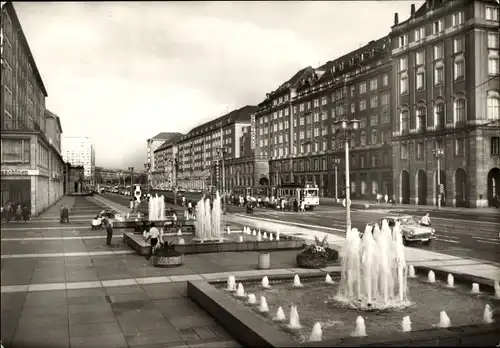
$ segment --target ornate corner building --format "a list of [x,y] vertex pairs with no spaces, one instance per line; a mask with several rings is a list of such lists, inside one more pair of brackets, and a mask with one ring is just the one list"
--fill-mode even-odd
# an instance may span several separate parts
[[[402,204],[436,204],[438,193],[442,194],[442,203],[446,205],[480,207],[491,205],[494,197],[500,190],[500,136],[499,113],[500,102],[499,51],[499,7],[497,2],[466,0],[442,1],[428,1],[417,10],[412,6],[410,19],[400,23],[395,14],[395,22],[390,34],[392,50],[393,97],[392,104],[397,116],[393,120],[393,159],[395,192]],[[438,160],[440,169],[438,178]]]

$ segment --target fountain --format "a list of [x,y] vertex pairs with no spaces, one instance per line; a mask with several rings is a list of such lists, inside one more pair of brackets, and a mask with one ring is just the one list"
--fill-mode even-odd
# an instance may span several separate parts
[[328,284],[334,284],[334,282],[329,274],[327,274],[325,278],[325,283]]
[[367,336],[365,322],[363,317],[362,316],[358,316],[356,320],[356,326],[354,331],[352,334],[353,337],[362,337]]
[[242,283],[239,283],[238,286],[236,293],[236,297],[241,297],[239,298],[245,297],[245,295],[244,288]]
[[162,196],[159,197],[156,193],[156,197],[150,197],[148,204],[148,218],[150,222],[153,221],[164,221],[165,219],[165,204],[164,197]]
[[243,236],[239,236],[238,242],[242,243],[243,241]]
[[500,285],[498,281],[496,281],[494,282],[495,298],[500,299]]
[[322,340],[322,331],[321,324],[318,322],[314,324],[312,331],[310,335],[309,341],[312,342],[318,342]]
[[472,286],[471,293],[475,294],[479,294],[480,292],[479,284],[477,283],[473,283]]
[[249,305],[253,305],[256,304],[256,298],[255,294],[249,294],[248,297],[247,302]]
[[440,312],[440,320],[438,326],[438,327],[443,328],[447,328],[451,327],[451,323],[450,319],[444,310]]
[[265,276],[262,278],[261,285],[262,287],[268,289],[270,288],[269,281],[267,276]]
[[182,235],[182,231],[180,228],[177,233],[177,235],[180,235],[178,236]]
[[216,197],[213,202],[213,208],[210,207],[210,199],[206,199],[202,197],[196,206],[195,235],[192,241],[198,241],[203,243],[205,241],[220,241],[224,238],[221,237],[221,199],[217,191]]
[[454,278],[452,274],[448,274],[447,279],[447,287],[452,288],[454,287]]
[[280,232],[281,231],[277,230],[276,235],[276,241],[279,241],[280,239]]
[[409,316],[404,316],[402,320],[402,331],[405,332],[410,332],[411,330],[411,321]]
[[274,239],[273,235],[271,232],[269,235],[269,241],[273,241]]
[[494,322],[493,317],[493,312],[490,305],[486,303],[483,315],[483,322],[486,324],[491,324]]
[[299,315],[296,306],[292,305],[290,311],[290,315],[289,324],[286,326],[290,329],[296,330],[297,329],[301,329],[302,327],[300,324]]
[[257,233],[255,229],[252,231],[252,235],[255,236],[257,235]]
[[256,238],[258,242],[262,241],[262,236],[260,230],[257,235],[257,238]]
[[230,235],[231,233],[230,227],[228,225],[227,230],[227,234]]
[[178,243],[180,245],[184,245],[185,244],[185,240],[183,238],[179,238]]
[[297,273],[294,277],[293,284],[294,287],[301,287],[304,285],[302,285],[299,277]]
[[234,275],[230,275],[228,278],[227,283],[227,290],[230,291],[236,291],[236,282],[235,277]]
[[346,239],[340,253],[342,260],[341,264],[342,270],[339,292],[335,299],[354,308],[371,309],[395,307],[400,308],[410,305],[407,296],[407,272],[400,224],[396,223],[392,232],[384,219],[380,233],[375,225],[374,233],[365,233],[361,240],[360,233],[355,228],[347,232]]
[[409,265],[408,277],[411,278],[416,278],[415,270],[413,265]]
[[267,239],[268,237],[266,232],[264,232],[262,236],[263,239]]
[[265,297],[264,296],[260,296],[259,309],[260,312],[263,313],[267,313],[269,310],[267,302]]
[[285,321],[286,319],[286,317],[283,310],[281,306],[280,306],[277,311],[275,317],[273,317],[273,321]]
[[432,270],[428,272],[428,282],[430,283],[434,283],[436,282],[435,275],[435,274]]

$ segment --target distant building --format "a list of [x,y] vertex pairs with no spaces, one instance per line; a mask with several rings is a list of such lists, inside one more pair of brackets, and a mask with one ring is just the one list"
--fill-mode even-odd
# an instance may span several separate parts
[[50,113],[46,113],[45,104],[47,93],[13,5],[9,0],[2,8],[1,12],[2,52],[0,88],[2,92],[0,96],[1,164],[1,202],[2,206],[9,201],[15,204],[27,205],[35,216],[54,204],[63,195],[63,173],[64,167],[58,144],[62,131],[60,122],[58,117]]
[[154,152],[159,146],[165,142],[183,135],[181,133],[173,132],[162,132],[151,138],[147,140],[147,161],[146,163],[149,167],[150,173],[156,171],[154,160]]
[[153,153],[155,171],[152,172],[153,185],[157,185],[162,183],[169,188],[177,187],[177,152],[178,148],[176,142],[181,138],[182,134],[179,135],[173,136],[158,147]]
[[64,167],[64,193],[66,194],[79,193],[83,192],[86,188],[85,181],[84,166],[73,166],[69,163],[66,163]]
[[[499,6],[497,1],[478,0],[438,1],[427,0],[417,11],[412,5],[410,18],[400,23],[397,16],[390,35],[392,43],[392,71],[394,79],[392,106],[398,115],[393,119],[394,169],[395,193],[402,204],[436,204],[439,191],[444,195],[442,202],[449,206],[462,206],[481,207],[493,204],[494,195],[500,193],[500,88],[499,65]],[[439,181],[437,157],[440,157]]]
[[62,137],[62,151],[64,160],[74,166],[83,166],[85,178],[88,183],[92,184],[94,180],[95,168],[95,156],[94,145],[91,139],[87,137]]

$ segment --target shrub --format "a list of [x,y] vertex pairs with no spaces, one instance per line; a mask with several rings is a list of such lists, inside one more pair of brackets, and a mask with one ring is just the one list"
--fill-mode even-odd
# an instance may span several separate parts
[[296,259],[297,264],[301,267],[308,268],[318,268],[323,267],[327,264],[328,260],[328,255],[326,251],[323,247],[315,245],[306,245],[303,250],[302,250],[297,254]]
[[157,246],[153,252],[153,255],[157,257],[177,257],[182,255],[181,253],[176,250],[175,249],[175,244],[172,242],[168,242],[161,243]]
[[328,256],[328,260],[329,262],[333,262],[338,260],[338,251],[329,247],[328,240],[328,235],[324,235],[326,236],[321,240],[316,236],[315,237],[315,242],[316,246],[320,246],[320,247],[324,248]]

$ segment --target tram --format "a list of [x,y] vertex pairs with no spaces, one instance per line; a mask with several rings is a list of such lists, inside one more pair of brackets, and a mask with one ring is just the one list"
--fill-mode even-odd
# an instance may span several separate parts
[[296,199],[298,203],[299,202],[304,201],[305,209],[311,210],[318,206],[319,206],[319,189],[317,185],[309,184],[298,184],[290,183],[288,184],[284,184],[276,188],[276,197],[280,198],[284,198],[288,201]]

